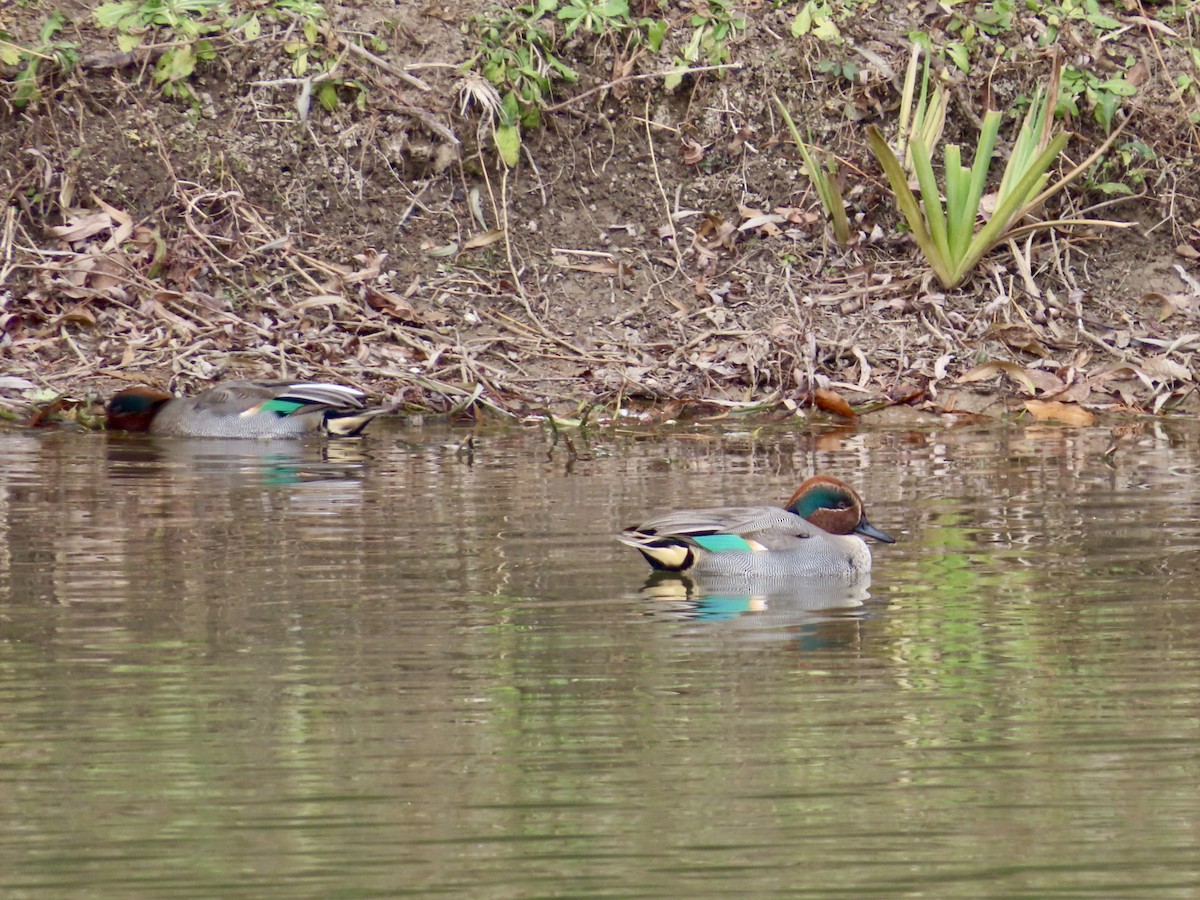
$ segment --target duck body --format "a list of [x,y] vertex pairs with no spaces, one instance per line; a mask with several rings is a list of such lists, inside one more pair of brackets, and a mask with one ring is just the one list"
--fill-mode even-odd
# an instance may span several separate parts
[[818,475],[804,481],[785,507],[757,506],[681,510],[658,516],[622,532],[618,540],[639,550],[653,568],[702,575],[811,578],[834,578],[855,581],[870,574],[871,554],[862,536],[891,544],[894,540],[867,521],[860,496],[847,484],[829,476]]
[[292,438],[318,435],[355,436],[383,410],[367,408],[363,392],[344,385],[316,382],[271,382],[227,381],[191,397],[179,397],[148,387],[135,387],[122,390],[112,397],[105,408],[107,429],[183,437],[251,438]]

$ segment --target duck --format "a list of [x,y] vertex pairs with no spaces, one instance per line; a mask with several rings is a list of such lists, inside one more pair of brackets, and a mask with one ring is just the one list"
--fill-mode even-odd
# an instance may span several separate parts
[[653,569],[699,575],[801,578],[835,578],[853,582],[870,575],[871,555],[863,536],[884,543],[894,543],[894,539],[868,522],[860,495],[844,481],[828,475],[816,475],[804,480],[784,507],[754,506],[681,510],[660,515],[622,531],[617,540],[640,551]]
[[363,391],[341,384],[317,382],[261,382],[231,380],[216,385],[193,396],[181,397],[148,386],[136,386],[119,391],[106,403],[106,429],[168,436],[232,438],[290,438],[320,435],[343,437],[357,436],[384,409],[368,409]]

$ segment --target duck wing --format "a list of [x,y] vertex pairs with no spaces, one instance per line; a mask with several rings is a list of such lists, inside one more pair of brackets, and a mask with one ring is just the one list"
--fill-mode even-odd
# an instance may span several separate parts
[[728,534],[751,538],[766,544],[773,537],[794,539],[810,537],[821,533],[820,529],[798,516],[780,507],[761,506],[757,507],[731,507],[673,511],[650,519],[623,532],[621,538],[626,543],[636,546],[672,538],[686,541],[690,538],[719,534]]
[[193,397],[196,404],[215,413],[230,415],[240,415],[250,412],[272,412],[280,416],[329,410],[357,411],[365,408],[364,393],[356,389],[340,384],[313,382],[269,382],[227,381]]

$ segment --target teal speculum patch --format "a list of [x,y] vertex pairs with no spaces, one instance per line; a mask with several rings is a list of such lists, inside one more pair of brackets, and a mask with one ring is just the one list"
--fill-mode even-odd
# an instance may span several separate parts
[[306,402],[293,400],[286,398],[274,398],[263,403],[259,408],[259,412],[271,413],[281,417],[285,417],[308,405]]
[[693,537],[694,542],[703,549],[711,553],[740,551],[741,552],[751,552],[755,551],[755,546],[741,536],[732,534],[713,534],[711,535],[701,535]]

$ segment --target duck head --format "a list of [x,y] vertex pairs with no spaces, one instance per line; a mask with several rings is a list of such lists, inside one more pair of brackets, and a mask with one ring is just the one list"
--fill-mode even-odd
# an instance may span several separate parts
[[172,395],[159,390],[143,386],[124,389],[114,395],[106,405],[106,429],[133,432],[149,432],[152,421],[164,405],[174,399]]
[[826,475],[818,475],[809,478],[801,484],[786,506],[788,510],[800,516],[830,534],[843,535],[857,534],[886,543],[894,543],[894,539],[869,523],[865,515],[862,500],[854,489],[840,480]]

